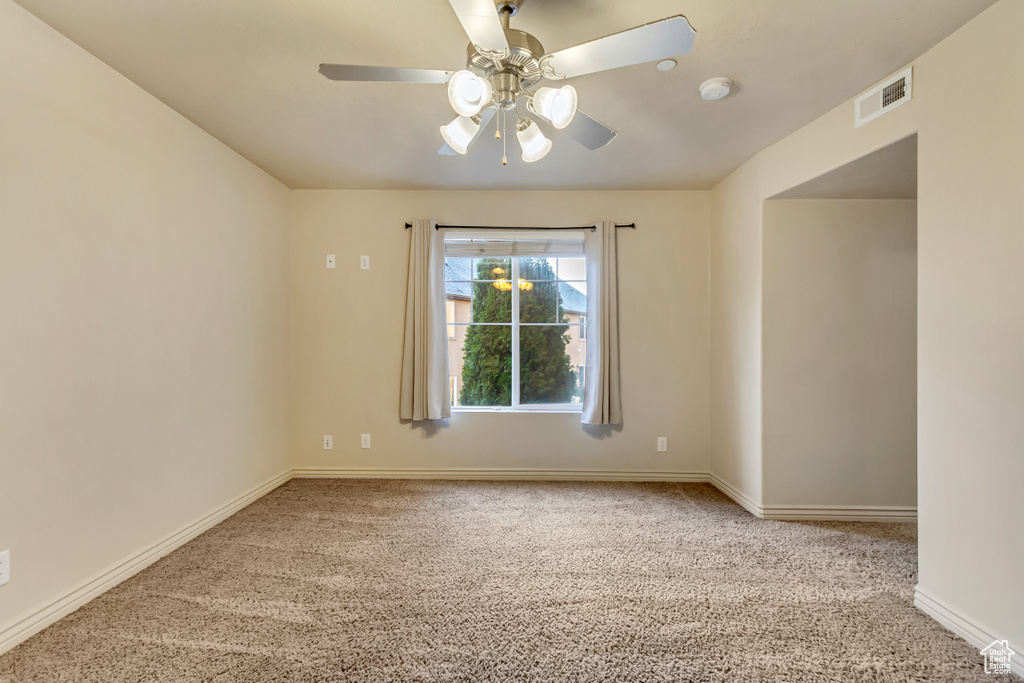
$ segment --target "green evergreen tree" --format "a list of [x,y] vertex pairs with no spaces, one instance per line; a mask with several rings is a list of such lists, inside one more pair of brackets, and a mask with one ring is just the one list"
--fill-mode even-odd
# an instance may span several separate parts
[[[571,359],[565,350],[570,338],[567,325],[568,319],[561,315],[561,303],[557,283],[534,283],[538,280],[555,280],[555,275],[547,259],[520,259],[520,278],[534,284],[530,289],[520,289],[520,321],[558,324],[520,327],[520,362],[521,386],[520,399],[522,403],[568,403],[576,390],[576,373],[571,366]],[[500,406],[512,405],[512,349],[511,328],[504,325],[470,325],[465,337],[461,405]],[[473,322],[510,323],[512,310],[511,272],[510,259],[479,259],[476,264],[476,279],[497,279],[505,281],[497,288],[494,282],[473,282]]]

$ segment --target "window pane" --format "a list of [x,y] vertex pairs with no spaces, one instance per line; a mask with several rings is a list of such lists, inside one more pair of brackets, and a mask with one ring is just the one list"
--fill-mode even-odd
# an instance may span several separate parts
[[537,282],[522,280],[519,286],[519,306],[520,322],[527,323],[557,323],[556,317],[558,306],[558,283],[552,282]]
[[480,259],[472,259],[473,264],[472,269],[474,280],[480,280],[484,281],[510,279],[512,270],[510,258],[484,258]]
[[568,314],[564,316],[564,320],[569,323],[568,328],[568,333],[570,337],[569,345],[580,347],[578,350],[582,355],[585,351],[585,339],[583,327],[580,323],[581,316],[574,314]]
[[579,361],[574,362],[571,351],[568,325],[545,325],[520,328],[520,399],[522,404],[578,403],[580,394],[576,367]]
[[459,299],[468,301],[471,295],[472,259],[466,258],[449,258],[445,259],[444,275],[445,279],[445,293],[446,299]]
[[511,327],[494,325],[460,325],[455,339],[449,341],[449,367],[456,386],[457,406],[510,406],[512,399],[512,380]]
[[511,291],[495,287],[501,283],[479,282],[473,282],[472,323],[502,323],[507,324],[511,323],[512,301]]
[[[580,317],[586,315],[586,310],[587,300],[585,292],[585,283],[576,283],[558,282],[559,296],[559,322],[565,322],[567,316],[572,316],[575,320],[572,322],[578,322]],[[583,291],[579,288],[583,284]]]
[[585,258],[581,257],[575,257],[571,258],[561,258],[557,259],[557,274],[559,280],[566,281],[586,281],[586,275]]
[[557,259],[539,258],[520,258],[520,278],[530,281],[553,281],[557,279],[556,270],[556,265]]
[[483,323],[511,323],[512,299],[511,288],[511,259],[488,258],[490,259],[458,259],[464,261],[472,261],[472,275],[476,280],[471,285],[472,307],[472,322]]
[[[449,347],[450,387],[453,407],[511,407],[513,382],[519,381],[521,403],[525,405],[562,404],[581,404],[585,379],[586,340],[583,329],[586,313],[585,258],[475,257],[445,258],[445,294]],[[513,333],[520,337],[519,377],[513,376],[512,349]],[[519,320],[512,321],[512,303],[515,298],[519,303]],[[514,265],[519,278],[512,279]]]

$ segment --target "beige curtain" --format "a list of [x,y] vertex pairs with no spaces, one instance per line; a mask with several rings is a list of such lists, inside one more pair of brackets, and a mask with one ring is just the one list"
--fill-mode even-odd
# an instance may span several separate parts
[[604,222],[595,226],[595,231],[585,231],[585,242],[587,285],[587,344],[586,357],[587,375],[583,401],[582,420],[583,424],[622,424],[619,360],[617,263],[617,232],[614,222]]
[[435,229],[435,221],[416,220],[411,229],[411,238],[400,413],[401,419],[417,421],[447,418],[451,415],[448,369],[448,341],[446,329],[444,285],[444,231]]

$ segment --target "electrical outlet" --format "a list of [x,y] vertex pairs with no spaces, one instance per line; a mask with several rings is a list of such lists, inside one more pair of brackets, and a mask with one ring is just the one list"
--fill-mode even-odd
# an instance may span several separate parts
[[329,269],[333,269],[336,267],[335,264],[336,262],[334,254],[328,254],[326,257],[326,267]]
[[360,269],[370,269],[370,258],[368,255],[360,256]]
[[667,452],[667,437],[658,437],[657,442],[657,452]]
[[371,438],[370,434],[361,434],[361,448],[366,449],[371,448]]
[[323,435],[323,450],[329,450],[333,449],[333,439],[331,435]]
[[10,580],[10,550],[6,550],[0,553],[0,586],[7,584]]

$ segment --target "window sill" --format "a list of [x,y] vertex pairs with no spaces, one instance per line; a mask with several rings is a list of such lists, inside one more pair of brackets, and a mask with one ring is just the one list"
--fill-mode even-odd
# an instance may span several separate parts
[[531,414],[574,414],[578,415],[582,413],[582,406],[553,406],[549,407],[520,408],[500,407],[493,408],[489,407],[452,407],[452,414],[469,413],[508,413]]

